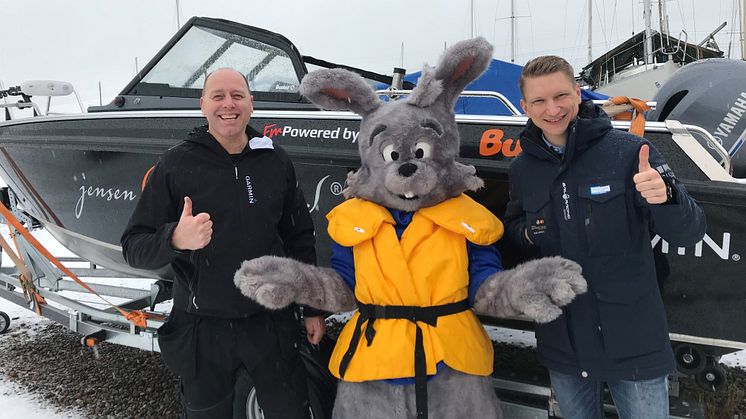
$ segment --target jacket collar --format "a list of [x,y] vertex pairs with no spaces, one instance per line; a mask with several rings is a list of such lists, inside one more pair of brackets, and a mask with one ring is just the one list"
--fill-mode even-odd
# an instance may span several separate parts
[[[426,218],[436,225],[463,236],[470,242],[480,245],[488,245],[500,239],[503,233],[503,225],[490,211],[466,195],[462,194],[431,207],[422,208],[415,212],[412,219],[413,224],[417,216]],[[388,209],[372,202],[356,198],[352,198],[335,207],[326,217],[329,221],[328,230],[330,237],[340,245],[350,247],[374,237],[383,224],[395,225],[396,221],[395,217]]]
[[[212,134],[208,132],[208,125],[203,125],[193,129],[187,136],[186,141],[206,146],[211,149],[218,152],[226,152],[220,143],[216,140]],[[250,141],[253,138],[262,136],[259,132],[247,125],[246,132]],[[242,154],[246,152],[248,148],[248,142],[247,147],[240,153]]]
[[[568,137],[564,157],[564,161],[569,161],[577,154],[581,153],[603,137],[613,128],[610,120],[605,112],[591,101],[582,101],[579,107],[578,115],[568,126]],[[544,143],[541,130],[529,119],[526,127],[520,135],[522,150],[535,158],[546,160],[562,160],[563,158]]]

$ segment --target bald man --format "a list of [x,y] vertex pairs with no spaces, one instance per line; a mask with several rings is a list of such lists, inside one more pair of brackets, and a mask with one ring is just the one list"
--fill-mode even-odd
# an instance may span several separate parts
[[[234,285],[233,278],[242,261],[266,255],[287,256],[306,263],[316,263],[313,225],[292,164],[284,150],[248,126],[253,109],[253,101],[246,78],[235,69],[221,68],[206,76],[199,107],[209,123],[192,131],[186,140],[164,153],[156,164],[121,240],[124,257],[131,266],[144,269],[157,269],[170,264],[176,276],[173,288],[173,308],[168,320],[158,331],[159,345],[165,362],[180,377],[182,385],[183,416],[187,418],[232,418],[235,378],[240,367],[247,370],[255,386],[259,403],[266,419],[308,418],[309,414],[305,369],[299,355],[301,332],[299,307],[269,312],[242,295]],[[306,307],[304,321],[309,342],[318,344],[325,331],[324,319]]]

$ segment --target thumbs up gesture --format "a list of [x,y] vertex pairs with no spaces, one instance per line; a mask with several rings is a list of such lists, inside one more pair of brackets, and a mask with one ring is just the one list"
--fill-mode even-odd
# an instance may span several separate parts
[[174,248],[180,250],[197,250],[203,248],[210,242],[213,230],[212,229],[213,224],[208,213],[203,212],[196,215],[192,215],[192,200],[185,196],[183,210],[178,223],[172,234],[171,243]]
[[639,163],[638,172],[633,178],[637,190],[648,204],[660,204],[665,203],[668,199],[666,185],[657,169],[652,168],[649,162],[649,146],[645,144],[641,146],[639,153]]

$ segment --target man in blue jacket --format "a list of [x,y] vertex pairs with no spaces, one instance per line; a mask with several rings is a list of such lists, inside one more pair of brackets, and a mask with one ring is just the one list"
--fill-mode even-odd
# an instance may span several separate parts
[[554,322],[535,325],[539,360],[549,369],[552,384],[564,418],[602,418],[603,385],[607,385],[622,418],[668,418],[667,374],[674,369],[674,361],[667,330],[666,317],[657,283],[651,240],[651,230],[675,246],[692,246],[704,236],[706,227],[703,209],[689,195],[659,154],[646,140],[613,128],[607,115],[590,101],[581,101],[579,85],[574,81],[572,66],[559,56],[545,56],[529,61],[524,68],[519,82],[523,97],[521,106],[530,120],[519,138],[523,151],[512,163],[510,170],[510,200],[504,217],[509,238],[523,248],[544,256],[559,255],[578,262],[588,283],[588,292],[577,297]]

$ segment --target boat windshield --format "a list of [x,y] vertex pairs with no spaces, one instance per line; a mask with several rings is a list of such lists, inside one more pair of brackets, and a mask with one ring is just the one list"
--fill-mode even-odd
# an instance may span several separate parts
[[252,92],[283,93],[297,93],[299,84],[299,79],[290,57],[285,51],[263,42],[213,28],[192,26],[181,38],[144,76],[140,83],[167,85],[171,88],[202,89],[205,76],[216,69],[224,67],[235,68],[246,76]]

